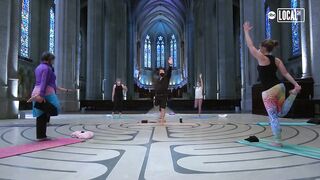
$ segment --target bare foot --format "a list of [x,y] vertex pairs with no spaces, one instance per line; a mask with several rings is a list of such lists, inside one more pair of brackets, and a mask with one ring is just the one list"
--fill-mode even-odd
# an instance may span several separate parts
[[283,147],[283,144],[278,142],[271,142],[270,145],[276,147]]
[[295,86],[295,88],[289,91],[290,94],[297,95],[299,92],[300,94],[301,89],[301,86]]

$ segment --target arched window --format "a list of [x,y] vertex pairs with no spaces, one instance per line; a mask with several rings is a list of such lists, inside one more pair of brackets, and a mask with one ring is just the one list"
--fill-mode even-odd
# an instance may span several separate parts
[[160,67],[164,67],[165,63],[163,62],[165,62],[164,57],[164,50],[165,46],[164,44],[164,40],[162,36],[159,36],[157,39],[157,63],[156,63],[158,68]]
[[170,45],[170,56],[172,57],[173,61],[173,67],[177,67],[177,46],[176,39],[174,35],[171,36]]
[[[299,55],[301,53],[300,42],[300,31],[299,33],[300,27],[298,22],[292,22],[291,26],[292,34],[292,55]],[[291,0],[291,8],[297,8],[298,6],[298,0]]]
[[24,57],[29,58],[29,47],[30,41],[29,43],[30,23],[30,0],[23,0],[21,1],[22,3],[21,20],[20,41],[20,55]]
[[147,68],[151,68],[151,44],[150,37],[148,34],[145,39],[144,46],[144,67]]
[[50,8],[49,15],[49,52],[54,53],[55,43],[55,9],[54,5]]
[[265,21],[265,29],[266,27],[265,32],[266,34],[265,35],[266,39],[271,39],[271,25],[270,20],[268,16],[268,15],[270,11],[270,7],[269,6],[266,8]]

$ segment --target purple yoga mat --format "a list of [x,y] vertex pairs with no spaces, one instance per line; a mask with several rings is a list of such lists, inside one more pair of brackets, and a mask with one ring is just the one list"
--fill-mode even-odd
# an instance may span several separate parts
[[4,148],[0,148],[0,159],[3,158],[19,155],[27,153],[29,153],[46,149],[58,147],[76,143],[81,143],[79,142],[85,141],[80,139],[66,138],[57,138],[55,139],[49,140],[36,142],[28,144],[13,146]]

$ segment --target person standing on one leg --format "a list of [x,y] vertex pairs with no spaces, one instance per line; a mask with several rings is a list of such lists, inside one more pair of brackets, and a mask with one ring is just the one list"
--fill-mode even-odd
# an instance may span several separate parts
[[199,82],[198,80],[197,84],[195,88],[195,95],[194,108],[198,108],[198,114],[200,118],[202,108],[203,96],[203,85],[202,74],[200,74],[199,77]]
[[[274,142],[270,145],[277,146],[282,146],[281,139],[281,130],[279,122],[279,117],[282,117],[286,115],[290,109],[297,95],[300,91],[301,87],[287,71],[284,65],[280,59],[273,56],[271,53],[274,48],[278,46],[278,41],[268,39],[263,41],[260,45],[260,50],[256,49],[251,38],[249,33],[252,28],[249,22],[245,22],[243,26],[245,35],[245,39],[251,55],[257,59],[258,63],[257,69],[258,69],[260,79],[263,86],[262,98],[270,121],[272,132],[274,136]],[[290,90],[290,96],[285,100],[285,88],[284,84],[279,81],[276,75],[277,70],[290,82],[294,85],[294,89]]]
[[166,73],[164,69],[160,69],[159,72],[159,79],[157,79],[155,86],[155,105],[158,106],[159,104],[160,116],[160,122],[162,125],[165,121],[165,110],[167,103],[168,95],[167,93],[172,72],[172,66],[173,62],[172,57],[169,57],[168,61],[169,67]]
[[122,112],[124,98],[123,93],[125,91],[127,91],[127,87],[123,84],[122,84],[120,79],[118,79],[117,78],[116,83],[113,87],[112,96],[112,101],[114,105],[112,115],[113,116],[116,111],[119,113],[119,117],[121,116]]
[[47,139],[46,130],[46,126],[50,118],[50,114],[44,111],[47,109],[41,110],[35,107],[36,103],[40,103],[40,105],[47,102],[53,105],[56,109],[57,115],[60,108],[60,104],[58,99],[56,95],[56,90],[67,92],[71,91],[71,90],[59,87],[56,86],[56,74],[55,76],[53,65],[55,58],[54,54],[47,52],[43,52],[41,59],[41,63],[35,70],[35,74],[36,82],[31,97],[27,102],[33,102],[33,116],[36,117],[36,135],[37,139]]

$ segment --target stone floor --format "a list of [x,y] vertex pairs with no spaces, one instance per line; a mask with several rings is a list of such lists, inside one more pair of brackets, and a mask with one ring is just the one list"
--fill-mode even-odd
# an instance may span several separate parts
[[[262,127],[254,124],[260,121],[267,121],[267,117],[249,114],[204,114],[200,119],[197,115],[185,114],[168,115],[168,122],[166,126],[162,126],[155,123],[143,124],[139,123],[141,119],[155,120],[157,116],[152,114],[124,115],[120,118],[112,119],[110,115],[98,114],[67,114],[52,118],[51,123],[48,128],[48,135],[52,137],[68,137],[70,133],[76,130],[89,130],[95,132],[95,137],[85,142],[22,155],[8,158],[0,159],[0,179],[81,179],[136,180],[140,179],[161,180],[181,179],[186,180],[211,180],[216,179],[220,180],[231,179],[251,180],[310,179],[320,179],[320,160],[252,147],[236,143],[236,141],[254,134],[259,137],[271,138],[270,127]],[[19,144],[29,143],[35,141],[35,122],[33,118],[22,120],[0,120],[0,148]],[[301,144],[320,148],[320,126],[285,126],[283,130],[283,137],[287,143]],[[297,120],[285,119],[285,121],[307,121],[303,119]],[[181,116],[183,123],[178,123]]]

